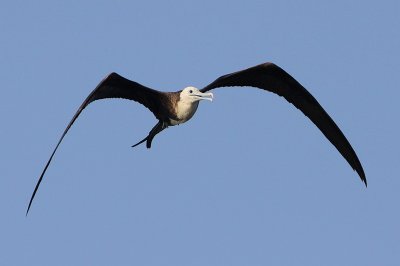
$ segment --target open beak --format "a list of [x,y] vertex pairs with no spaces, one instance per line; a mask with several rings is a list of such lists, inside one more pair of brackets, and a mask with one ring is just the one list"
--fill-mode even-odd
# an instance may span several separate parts
[[207,100],[212,101],[213,99],[213,94],[211,93],[205,93],[199,92],[194,95],[200,99],[198,100]]

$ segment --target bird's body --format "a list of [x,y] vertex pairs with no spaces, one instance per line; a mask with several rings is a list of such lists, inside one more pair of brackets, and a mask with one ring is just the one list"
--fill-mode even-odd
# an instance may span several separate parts
[[131,147],[134,147],[146,141],[146,147],[151,149],[151,142],[155,135],[159,133],[163,130],[170,126],[178,125],[186,122],[193,117],[197,109],[200,100],[208,100],[212,101],[213,95],[212,93],[204,93],[200,92],[197,88],[193,87],[187,87],[181,91],[175,92],[161,92],[157,91],[159,95],[158,98],[162,100],[157,107],[157,111],[153,112],[159,120],[159,124],[158,122],[149,133],[149,134],[146,138]]
[[176,106],[175,111],[176,118],[179,118],[176,120],[170,117],[170,125],[173,126],[181,124],[186,122],[191,119],[197,110],[199,104],[198,100],[197,102],[188,103],[180,101],[179,101]]
[[298,82],[284,70],[272,63],[265,63],[247,69],[222,76],[200,90],[194,87],[188,87],[176,92],[163,92],[151,89],[133,81],[127,79],[113,72],[102,80],[81,105],[64,131],[39,178],[30,200],[27,210],[27,214],[44,175],[55,153],[66,134],[81,112],[93,101],[110,98],[121,98],[135,101],[147,107],[159,121],[144,139],[131,147],[134,147],[146,141],[146,148],[151,148],[153,137],[168,127],[184,123],[191,119],[197,110],[200,100],[213,100],[213,94],[208,92],[213,89],[223,87],[233,87],[244,86],[253,87],[272,92],[283,97],[306,115],[321,131],[336,148],[359,175],[362,181],[367,184],[365,173],[357,156],[350,144],[340,129],[312,95]]

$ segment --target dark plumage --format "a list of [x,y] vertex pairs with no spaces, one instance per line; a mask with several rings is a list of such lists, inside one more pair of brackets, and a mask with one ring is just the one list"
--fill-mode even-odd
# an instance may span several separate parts
[[206,92],[215,88],[222,87],[245,86],[254,87],[275,93],[283,97],[306,115],[322,132],[326,137],[337,149],[352,167],[359,175],[362,181],[367,185],[367,182],[363,168],[354,150],[340,129],[318,102],[304,87],[285,71],[273,63],[265,63],[247,69],[222,76],[201,90],[202,92]]
[[283,97],[304,113],[322,132],[326,137],[337,149],[358,174],[363,182],[367,185],[365,174],[357,155],[340,129],[313,96],[298,82],[284,70],[272,63],[265,63],[247,69],[222,76],[200,90],[193,87],[188,87],[183,90],[175,92],[162,92],[148,88],[138,83],[129,80],[115,73],[108,75],[90,94],[80,106],[63,133],[41,174],[31,197],[26,213],[28,213],[36,193],[46,171],[55,153],[66,134],[81,112],[91,103],[96,100],[111,98],[122,98],[135,101],[142,104],[150,110],[159,121],[153,128],[148,136],[133,146],[134,147],[146,141],[146,147],[150,148],[153,137],[169,126],[176,125],[188,121],[196,112],[199,101],[204,99],[212,100],[212,94],[206,92],[219,87],[232,87],[243,86],[254,87],[275,93]]

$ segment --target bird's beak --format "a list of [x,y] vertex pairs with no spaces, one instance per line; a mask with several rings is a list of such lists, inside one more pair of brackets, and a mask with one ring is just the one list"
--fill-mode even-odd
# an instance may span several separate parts
[[213,99],[213,94],[211,93],[205,93],[199,92],[194,95],[196,96],[200,99],[198,100],[207,100],[212,101]]

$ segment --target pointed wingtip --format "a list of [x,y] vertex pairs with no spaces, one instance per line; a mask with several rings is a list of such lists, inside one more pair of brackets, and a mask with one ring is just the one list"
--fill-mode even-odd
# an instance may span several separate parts
[[30,203],[26,211],[26,215],[25,216],[27,217],[30,209],[31,203]]
[[28,206],[26,212],[26,218],[28,215],[29,211],[31,207],[31,205],[33,201],[33,199],[36,193],[38,186],[36,186],[34,191],[32,195]]
[[368,188],[368,184],[366,179],[367,178],[363,177],[360,176],[361,181],[362,181],[366,188]]
[[367,181],[364,175],[364,179],[361,180],[364,182],[366,189],[368,186]]
[[355,170],[358,174],[361,180],[364,184],[367,189],[368,186],[366,176],[364,171],[362,167],[358,169],[355,169]]

